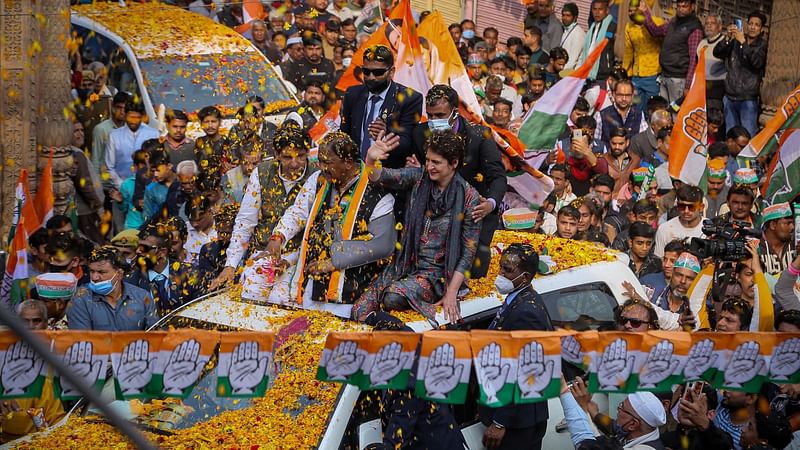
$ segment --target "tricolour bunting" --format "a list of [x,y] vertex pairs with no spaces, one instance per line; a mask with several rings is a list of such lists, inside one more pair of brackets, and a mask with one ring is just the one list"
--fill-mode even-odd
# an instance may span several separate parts
[[[105,382],[111,350],[111,332],[83,331],[65,331],[54,335],[53,339],[54,345],[54,352],[72,372],[80,378],[89,386],[99,393],[102,389]],[[84,396],[73,384],[57,373],[54,378],[55,393],[63,400],[76,400]]]
[[563,335],[558,333],[529,331],[512,331],[511,334],[517,350],[517,373],[515,382],[514,403],[520,404],[540,402],[558,396],[560,390],[561,362],[562,358],[561,353]]
[[364,380],[360,383],[364,389],[408,389],[412,367],[415,359],[415,354],[421,335],[409,332],[398,332],[380,331],[371,333],[371,338],[367,346],[367,354],[364,364]]
[[238,332],[236,333],[221,333],[217,371],[217,388],[216,392],[218,397],[260,397],[264,395],[268,386],[273,358],[273,348],[275,337],[274,332]]
[[361,386],[365,379],[363,371],[363,365],[368,353],[368,347],[371,337],[369,333],[340,332],[333,332],[328,334],[315,378],[321,381],[341,382]]
[[423,334],[422,344],[417,373],[415,395],[422,398],[443,403],[462,404],[466,399],[471,367],[471,352],[468,332],[452,331],[434,331]]
[[719,370],[723,370],[727,355],[728,341],[731,335],[722,333],[712,332],[695,332],[690,334],[692,341],[682,375],[685,381],[703,381],[711,383],[715,378]]
[[505,406],[513,403],[517,376],[518,352],[517,343],[510,334],[499,331],[483,330],[472,330],[470,334],[470,345],[473,357],[473,362],[478,381],[480,391],[478,401],[482,405],[492,407]]
[[127,400],[135,398],[150,398],[154,396],[152,392],[148,392],[146,388],[151,382],[159,354],[161,344],[167,332],[145,332],[112,333],[112,350],[111,358],[113,371],[115,379],[115,391],[117,400]]
[[764,190],[764,198],[770,204],[792,201],[800,192],[800,130],[792,129],[783,132],[775,154],[769,168],[769,173]]
[[636,391],[639,373],[642,363],[640,348],[643,335],[624,332],[608,332],[600,333],[596,353],[591,361],[589,372],[589,389],[594,392],[623,392],[628,393]]
[[776,342],[774,333],[760,332],[756,333],[736,333],[731,335],[724,350],[726,358],[724,371],[718,372],[713,383],[714,388],[748,392],[758,392],[763,383],[767,381],[770,368],[770,362]]
[[[11,332],[0,333],[0,361],[3,365],[0,369],[0,398],[5,399],[40,397],[48,371],[48,367],[40,356],[23,340]],[[36,332],[40,339],[49,340],[48,332]]]
[[661,331],[651,331],[643,336],[640,349],[644,362],[639,371],[637,391],[671,392],[673,386],[682,381],[681,373],[686,363],[692,341],[689,334],[677,334]]
[[169,332],[162,341],[153,368],[153,376],[145,389],[155,397],[158,396],[186,398],[191,392],[212,355],[219,340],[219,334],[213,331],[202,333],[197,333],[192,329],[176,329]]

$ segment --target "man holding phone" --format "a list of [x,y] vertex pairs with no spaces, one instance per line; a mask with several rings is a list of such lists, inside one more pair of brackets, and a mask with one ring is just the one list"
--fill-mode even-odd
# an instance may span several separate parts
[[760,85],[765,72],[767,53],[767,41],[762,37],[766,16],[758,10],[749,14],[745,25],[741,26],[734,24],[728,25],[726,38],[714,48],[713,55],[717,58],[723,59],[728,70],[725,82],[725,95],[723,99],[725,116],[726,131],[736,126],[744,126],[753,137],[757,131],[757,121],[759,110],[758,104]]

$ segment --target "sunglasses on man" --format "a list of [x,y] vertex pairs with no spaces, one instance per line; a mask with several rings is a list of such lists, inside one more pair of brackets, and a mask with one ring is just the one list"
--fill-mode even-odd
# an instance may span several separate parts
[[624,326],[629,323],[632,327],[637,328],[645,324],[649,325],[651,322],[649,321],[621,316],[618,321],[619,325]]
[[368,76],[372,75],[376,77],[380,77],[387,73],[389,69],[387,68],[379,68],[371,69],[362,67],[361,70],[364,76]]

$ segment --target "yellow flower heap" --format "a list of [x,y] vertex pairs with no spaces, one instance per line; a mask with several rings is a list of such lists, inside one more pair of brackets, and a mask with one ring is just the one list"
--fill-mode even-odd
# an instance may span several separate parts
[[[343,322],[324,312],[310,311],[294,311],[271,322],[271,329],[276,331],[293,320],[304,317],[311,323],[308,329],[290,336],[275,354],[275,360],[283,368],[264,397],[255,399],[250,407],[221,413],[207,421],[167,436],[149,435],[150,439],[165,449],[245,448],[305,449],[315,447],[324,432],[328,418],[333,410],[341,385],[317,381],[315,375],[327,333],[331,331],[364,331],[363,326],[353,322]],[[18,449],[78,449],[101,448],[124,449],[135,448],[112,426],[85,418],[71,417],[67,424],[29,443],[19,444]],[[291,413],[301,410],[300,396],[310,400],[295,417]]]
[[[612,261],[616,259],[614,252],[600,245],[587,242],[560,238],[548,235],[523,232],[507,231],[495,231],[492,246],[492,255],[487,275],[483,278],[468,280],[470,292],[466,299],[488,297],[497,293],[493,283],[499,272],[499,263],[501,250],[512,243],[524,243],[532,245],[539,254],[547,253],[556,265],[550,269],[553,273],[588,264],[605,261]],[[404,311],[391,313],[406,323],[425,320],[422,315],[414,311]]]

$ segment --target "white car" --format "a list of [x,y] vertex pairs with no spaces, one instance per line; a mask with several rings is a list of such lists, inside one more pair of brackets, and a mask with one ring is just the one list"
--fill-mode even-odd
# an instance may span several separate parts
[[[622,286],[623,281],[629,281],[641,296],[645,291],[627,265],[627,256],[616,253],[616,260],[580,266],[537,278],[533,282],[534,287],[541,295],[555,326],[579,330],[612,328],[614,324],[614,308],[626,300]],[[345,446],[362,448],[380,439],[380,423],[374,401],[368,401],[374,394],[349,385],[334,385],[338,392],[334,404],[324,405],[327,418],[317,429],[302,431],[318,439],[317,448],[331,450]],[[196,300],[163,319],[160,324],[227,330],[282,330],[274,325],[277,319],[297,312],[274,306],[261,305],[231,300],[226,292]],[[215,382],[213,371],[209,371],[184,403],[193,412],[182,415],[170,412],[171,422],[158,432],[169,434],[207,421],[224,411],[247,408],[253,400],[217,398],[213,393]],[[487,328],[501,304],[499,295],[494,294],[486,297],[466,300],[461,304],[463,322],[446,328],[463,330]],[[469,398],[465,405],[455,405],[454,411],[470,449],[480,449],[484,426],[475,420],[475,398]],[[543,447],[553,449],[572,448],[567,431],[557,432],[556,427],[564,418],[559,399],[555,398],[548,401],[550,417]],[[362,325],[343,321],[329,315],[326,326],[328,330],[359,329]],[[302,395],[296,400],[300,407],[294,414],[315,403],[313,396]],[[432,328],[427,320],[407,323],[418,333]],[[135,420],[135,415],[126,402],[113,402],[116,408]],[[144,429],[152,430],[152,417],[138,421]],[[607,397],[597,395],[596,400],[604,411],[608,406]],[[76,414],[83,408],[78,407],[69,413]],[[295,370],[287,364],[281,370]],[[38,435],[59,431],[52,429]],[[68,417],[60,423],[68,422]]]
[[[87,5],[76,5],[71,8],[71,31],[80,44],[79,50],[83,58],[108,62],[108,85],[118,90],[128,92],[142,99],[151,127],[164,129],[159,122],[166,108],[185,110],[193,120],[195,113],[205,106],[216,106],[224,113],[222,128],[228,129],[235,123],[234,116],[238,108],[244,105],[250,96],[258,95],[266,101],[266,119],[277,125],[281,124],[288,109],[296,105],[297,100],[279,72],[261,52],[235,31],[206,17],[167,4],[130,2],[126,4],[97,2]],[[201,135],[197,119],[190,121],[187,133],[192,137]]]

